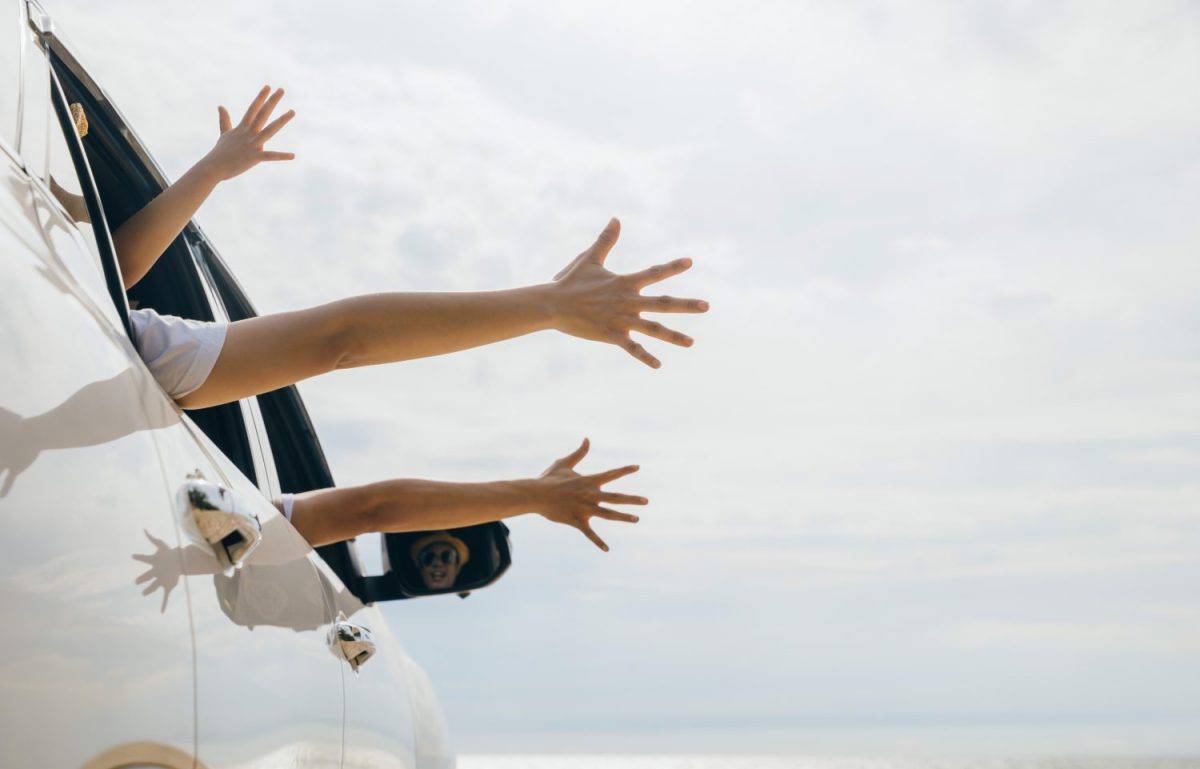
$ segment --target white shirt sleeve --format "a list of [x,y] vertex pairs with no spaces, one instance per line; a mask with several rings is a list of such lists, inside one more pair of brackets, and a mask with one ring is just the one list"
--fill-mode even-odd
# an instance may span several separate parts
[[198,389],[209,376],[218,358],[224,342],[228,324],[185,319],[169,315],[163,316],[151,309],[130,310],[130,319],[134,334],[133,341],[138,352],[158,383],[171,398],[176,400]]

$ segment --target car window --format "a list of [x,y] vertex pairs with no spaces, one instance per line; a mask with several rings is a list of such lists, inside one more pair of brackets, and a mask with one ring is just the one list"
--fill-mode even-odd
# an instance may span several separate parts
[[17,145],[17,134],[19,113],[21,45],[24,31],[23,16],[20,5],[23,0],[0,0],[0,136],[6,144],[15,149]]
[[[318,436],[295,384],[257,397],[280,488],[285,493],[299,493],[335,485]],[[232,321],[256,316],[256,311],[224,263],[206,241],[198,241],[201,256],[212,278],[213,284]],[[316,550],[347,588],[359,596],[363,571],[352,541],[318,547]]]
[[[75,222],[86,247],[84,255],[91,262],[86,265],[69,265],[77,276],[82,273],[79,267],[95,274],[103,274],[99,247],[83,193],[83,187],[68,145],[68,138],[57,120],[52,120],[47,133],[47,168],[45,180],[54,197],[65,211],[70,219]],[[71,141],[76,141],[76,137],[70,137]]]
[[[55,78],[61,88],[65,105],[73,105],[87,122],[87,133],[80,144],[87,161],[85,183],[87,190],[93,182],[107,222],[116,229],[157,195],[162,188],[143,158],[130,143],[130,133],[125,130],[110,101],[105,95],[91,91],[81,80],[82,71],[76,71],[52,50],[50,60]],[[186,237],[180,236],[171,244],[149,272],[127,292],[120,288],[122,302],[127,298],[131,307],[152,309],[164,314],[205,321],[215,320],[214,312]],[[236,402],[188,412],[191,419],[249,479],[257,481],[256,458],[240,403]],[[79,194],[79,178],[72,174],[64,135],[54,136],[50,173],[66,200],[73,200],[67,194]],[[73,184],[68,190],[64,179]]]

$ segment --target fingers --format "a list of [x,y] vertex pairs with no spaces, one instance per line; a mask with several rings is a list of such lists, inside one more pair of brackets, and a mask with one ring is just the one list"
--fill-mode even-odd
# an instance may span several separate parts
[[[135,584],[140,584],[152,578],[153,576],[153,569],[150,569],[144,572],[135,579]],[[139,558],[135,554],[134,558],[140,560],[144,560]],[[150,562],[148,558],[144,561]]]
[[227,110],[224,106],[218,106],[219,124],[219,128],[221,135],[232,129],[232,125],[230,116]]
[[644,505],[649,504],[647,498],[641,496],[610,492],[601,492],[599,496],[599,501],[617,504],[621,504]]
[[239,124],[240,125],[248,125],[261,107],[270,93],[270,85],[264,85],[249,106]]
[[614,217],[608,223],[602,231],[593,245],[589,250],[590,256],[596,263],[603,264],[609,253],[618,240],[620,233],[620,223],[618,219]]
[[666,279],[690,269],[693,261],[689,258],[681,258],[664,264],[656,265],[641,271],[623,276],[640,288]]
[[590,448],[590,443],[589,439],[585,437],[579,447],[574,451],[556,462],[555,465],[559,467],[574,468],[586,455]]
[[661,367],[661,362],[656,358],[645,350],[642,345],[629,338],[628,333],[622,334],[614,332],[607,339],[608,342],[624,350],[641,362],[652,368],[657,369]]
[[690,347],[695,342],[692,338],[668,328],[657,322],[638,318],[632,325],[633,329],[652,337],[683,347]]
[[284,94],[284,90],[280,88],[275,90],[259,109],[249,124],[251,129],[256,132],[261,131],[268,120]]
[[587,523],[584,523],[579,526],[580,531],[601,550],[605,552],[609,552],[609,547],[595,532]]
[[264,128],[260,132],[256,137],[257,143],[261,146],[271,139],[280,130],[295,116],[295,110],[289,110],[277,118]]
[[610,482],[638,471],[639,465],[629,465],[623,467],[610,470],[588,476],[596,485],[601,486]]
[[637,343],[626,337],[620,345],[625,350],[636,359],[654,369],[661,368],[661,362],[647,351],[641,344]]
[[261,161],[281,161],[292,160],[295,158],[295,154],[291,152],[267,151],[263,151],[258,156]]
[[684,299],[667,296],[655,296],[651,297],[640,297],[637,303],[638,312],[687,313],[703,313],[708,311],[709,305],[707,301],[695,299]]
[[632,523],[636,523],[640,520],[638,515],[623,513],[606,508],[600,507],[592,515],[608,520]]

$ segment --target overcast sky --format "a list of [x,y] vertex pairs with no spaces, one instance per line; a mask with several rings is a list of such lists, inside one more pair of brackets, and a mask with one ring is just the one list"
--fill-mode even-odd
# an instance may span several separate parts
[[44,3],[173,179],[213,143],[218,103],[239,112],[262,83],[285,86],[298,117],[277,142],[298,160],[257,170],[221,188],[198,218],[263,313],[379,290],[499,288],[548,280],[615,214],[625,227],[609,265],[625,271],[682,255],[697,263],[669,292],[710,299],[713,311],[677,324],[698,340],[693,350],[662,349],[663,369],[649,371],[617,350],[545,334],[451,357],[333,375],[300,386],[340,484],[403,476],[477,480],[531,475],[590,435],[595,449],[584,470],[637,461],[644,469],[621,487],[653,500],[638,527],[603,526],[613,552],[602,555],[576,532],[529,518],[513,524],[515,566],[502,582],[471,597],[411,601],[386,608],[397,635],[435,681],[460,749],[1172,751],[1200,750],[1200,109],[1200,6],[1190,2],[863,3],[361,2],[48,2]]

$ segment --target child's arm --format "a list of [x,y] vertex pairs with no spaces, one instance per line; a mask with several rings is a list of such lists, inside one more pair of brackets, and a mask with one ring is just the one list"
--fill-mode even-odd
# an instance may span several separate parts
[[596,241],[550,283],[502,291],[429,293],[385,293],[359,296],[308,309],[245,319],[231,324],[215,365],[203,385],[176,401],[185,408],[203,408],[259,394],[337,369],[386,363],[450,353],[550,329],[581,338],[617,346],[647,366],[657,368],[662,364],[631,336],[632,331],[684,347],[692,346],[692,338],[643,317],[641,313],[703,313],[709,308],[705,300],[641,295],[641,289],[689,269],[692,261],[684,258],[626,275],[611,273],[603,263],[617,240],[620,226],[614,218]]
[[557,461],[537,479],[476,483],[457,483],[400,479],[353,487],[323,489],[295,495],[291,523],[314,547],[347,539],[369,532],[408,532],[456,528],[491,522],[535,511],[549,520],[579,529],[599,548],[607,552],[608,547],[590,527],[590,517],[636,523],[638,516],[609,510],[600,503],[647,505],[645,497],[602,491],[601,486],[639,469],[634,465],[586,476],[576,473],[574,467],[586,454],[589,447],[587,439],[575,452]]
[[126,290],[137,283],[184,228],[205,200],[220,182],[230,179],[264,161],[290,160],[295,156],[289,152],[264,151],[264,146],[295,114],[291,109],[267,125],[268,120],[283,94],[282,88],[271,93],[269,86],[264,86],[247,110],[240,123],[234,126],[225,107],[219,107],[219,123],[221,134],[214,148],[179,179],[118,228],[112,235]]
[[72,220],[76,222],[90,223],[90,216],[87,210],[85,199],[81,196],[73,194],[60,186],[55,178],[50,176],[50,188],[52,193],[64,208]]

